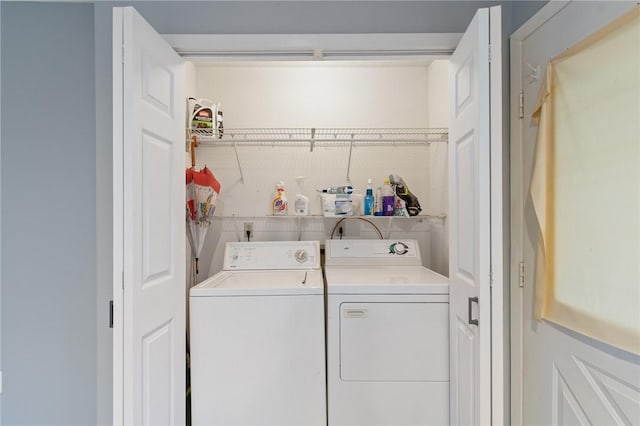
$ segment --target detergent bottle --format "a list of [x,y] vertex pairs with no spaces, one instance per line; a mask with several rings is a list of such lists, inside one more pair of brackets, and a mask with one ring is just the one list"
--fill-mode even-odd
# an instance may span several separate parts
[[287,210],[288,204],[287,199],[285,193],[285,187],[284,182],[281,181],[276,184],[276,193],[273,199],[272,204],[272,211],[273,215],[287,215]]
[[393,216],[395,207],[395,199],[393,189],[390,183],[389,178],[385,178],[384,183],[382,189],[382,198],[383,216]]
[[201,98],[196,100],[191,117],[191,128],[199,131],[206,135],[214,135],[214,122],[217,118],[214,119],[216,106],[211,100]]

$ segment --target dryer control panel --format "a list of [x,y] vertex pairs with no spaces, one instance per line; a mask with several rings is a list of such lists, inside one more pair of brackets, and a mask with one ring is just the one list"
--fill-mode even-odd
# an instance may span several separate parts
[[320,269],[320,254],[319,241],[278,241],[274,242],[230,242],[226,243],[223,270],[281,270]]
[[420,250],[417,240],[409,239],[404,239],[400,240],[328,240],[325,245],[326,249],[326,265],[386,265],[390,266],[395,265],[409,265],[422,266]]

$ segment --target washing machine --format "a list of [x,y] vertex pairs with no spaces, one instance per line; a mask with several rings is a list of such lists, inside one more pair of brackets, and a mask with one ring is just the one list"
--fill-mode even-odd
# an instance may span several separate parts
[[329,426],[402,425],[449,425],[449,295],[447,278],[423,266],[417,240],[327,240],[325,246],[325,275],[327,295],[327,364],[328,422]]
[[190,290],[190,342],[192,425],[261,425],[296,425],[326,425],[326,381],[323,274],[320,265],[320,250],[318,240],[297,242],[235,242],[226,244],[223,270]]

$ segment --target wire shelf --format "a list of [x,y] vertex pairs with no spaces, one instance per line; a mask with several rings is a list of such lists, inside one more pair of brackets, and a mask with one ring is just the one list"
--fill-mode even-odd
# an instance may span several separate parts
[[211,129],[187,129],[188,137],[197,136],[198,142],[204,146],[247,145],[279,145],[292,146],[337,145],[351,144],[358,145],[383,145],[412,144],[417,145],[448,141],[448,128],[443,128],[225,128],[219,134]]
[[315,214],[313,215],[297,216],[292,214],[288,215],[223,215],[213,216],[213,220],[255,220],[253,221],[262,220],[338,220],[344,218],[362,218],[379,221],[400,220],[416,220],[435,219],[444,220],[447,218],[447,214],[441,213],[443,214],[420,214],[416,216],[377,216],[371,215],[367,216],[361,215],[349,215],[327,216]]
[[[354,146],[387,146],[422,145],[427,146],[434,142],[448,142],[448,128],[247,128],[205,129],[193,129],[187,128],[187,134],[188,140],[197,139],[197,144],[193,141],[192,146],[211,147],[229,146],[233,147],[240,176],[240,181],[244,184],[244,174],[237,147],[242,145],[253,146],[284,146],[289,147],[298,146],[307,147],[312,153],[316,146],[337,145],[347,145],[349,149],[348,161],[346,173],[346,182],[350,181],[351,160]],[[192,149],[192,163],[195,164],[194,150]]]

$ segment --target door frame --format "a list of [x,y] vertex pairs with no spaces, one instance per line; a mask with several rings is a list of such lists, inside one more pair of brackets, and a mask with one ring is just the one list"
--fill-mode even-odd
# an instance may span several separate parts
[[[257,60],[270,61],[285,60],[334,59],[331,52],[340,51],[349,52],[340,54],[335,58],[340,60],[407,59],[427,56],[437,59],[447,59],[463,35],[459,33],[436,34],[336,34],[328,35],[273,34],[266,38],[262,35],[206,35],[202,34],[186,35],[175,34],[171,35],[161,34],[173,48],[187,60],[196,62],[203,57],[221,61],[246,60]],[[493,251],[492,255],[499,254],[492,266],[496,286],[492,287],[491,297],[492,315],[492,379],[493,385],[491,401],[493,421],[503,420],[506,381],[504,377],[507,359],[502,358],[504,346],[502,337],[506,332],[505,327],[509,327],[508,318],[503,318],[502,311],[505,301],[503,295],[504,277],[502,277],[502,267],[507,261],[500,243],[500,250]],[[115,332],[113,338],[114,351],[122,349],[123,337]],[[116,413],[123,408],[114,391],[114,421],[118,423]],[[114,254],[122,244],[122,235],[114,235]],[[113,229],[120,229],[122,225],[120,216],[114,213],[113,224]],[[203,51],[202,46],[211,43],[214,38],[217,49]],[[115,157],[122,156],[122,148],[114,144],[113,153]],[[120,186],[114,179],[114,203],[118,200],[116,192]],[[114,272],[121,269],[115,262],[121,262],[120,258],[114,255]],[[502,150],[501,146],[490,154],[494,160]],[[501,126],[492,127],[492,131],[503,132],[504,122]],[[113,62],[113,76],[117,75],[116,69],[120,64]],[[490,39],[492,43],[503,45],[497,37]],[[122,170],[113,169],[114,177],[121,175]],[[492,174],[500,174],[503,170],[496,170],[492,169]],[[114,292],[114,300],[122,296],[118,292]],[[114,211],[118,211],[122,206],[114,204]],[[113,316],[120,317],[123,313],[115,311]],[[114,40],[122,35],[114,32]],[[116,358],[114,363],[123,361]],[[289,46],[288,52],[283,46]],[[501,195],[493,191],[493,195]],[[505,161],[502,157],[499,162]],[[301,48],[304,52],[299,54]]]
[[524,207],[528,192],[525,186],[522,163],[523,141],[523,120],[520,107],[521,101],[520,93],[524,90],[525,81],[533,70],[524,70],[522,64],[522,43],[533,33],[569,4],[572,0],[550,1],[510,36],[510,169],[511,188],[510,193],[510,292],[510,392],[511,408],[510,412],[511,424],[522,424],[523,414],[524,329],[524,265],[523,261],[524,225]]
[[409,33],[369,34],[357,34],[161,34],[183,59],[194,62],[229,61],[266,61],[351,60],[418,59],[427,56],[433,59],[446,59],[452,54],[462,37],[463,33]]
[[[192,62],[249,60],[253,61],[312,60],[364,60],[414,59],[427,56],[434,59],[448,59],[462,37],[462,33],[414,33],[410,34],[275,34],[263,35],[241,34],[234,35],[188,34],[168,34],[162,35],[184,59]],[[491,222],[501,224],[491,231],[491,328],[491,419],[494,424],[504,424],[509,413],[505,406],[508,401],[509,387],[509,353],[503,338],[510,326],[510,318],[504,314],[504,307],[509,301],[504,298],[506,282],[504,267],[509,265],[503,245],[503,165],[506,160],[502,142],[499,146],[491,145],[491,216]],[[499,102],[492,102],[490,131],[492,135],[506,135],[504,110],[506,106]],[[490,73],[501,75],[500,81],[490,88],[493,93],[502,93],[502,81],[504,77],[499,60],[490,62]],[[490,33],[490,43],[493,49],[492,55],[500,55],[503,47],[502,34]],[[501,8],[488,8],[490,19],[501,21]]]

